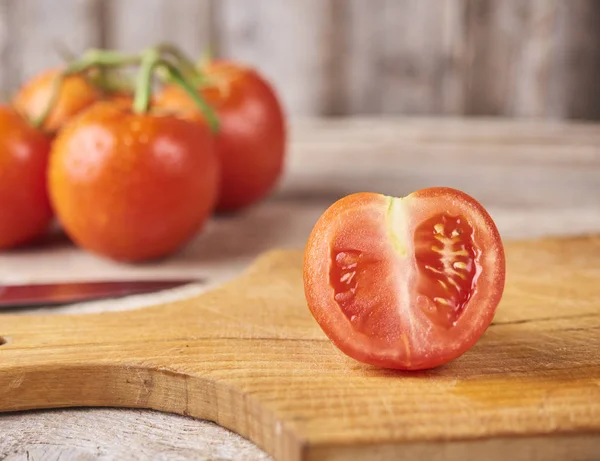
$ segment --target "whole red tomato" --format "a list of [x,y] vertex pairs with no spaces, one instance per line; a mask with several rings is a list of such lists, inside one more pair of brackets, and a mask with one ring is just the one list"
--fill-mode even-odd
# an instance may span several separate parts
[[194,236],[214,210],[218,192],[219,170],[212,136],[209,129],[171,115],[136,114],[119,102],[100,102],[90,108],[59,133],[52,150],[49,172],[50,195],[58,217],[66,232],[78,245],[91,251],[117,260],[140,261],[162,257],[172,253]]
[[324,331],[341,350],[355,359],[378,366],[403,369],[426,369],[441,365],[459,356],[474,345],[489,325],[503,293],[505,278],[505,258],[501,238],[490,216],[475,199],[459,191],[446,188],[431,188],[418,191],[403,198],[394,198],[372,193],[359,193],[343,198],[330,207],[317,222],[306,247],[304,270],[305,293],[310,310]]
[[46,135],[30,126],[14,109],[6,106],[0,106],[0,250],[27,243],[43,234],[47,229],[52,217],[52,212],[47,194],[46,177],[50,140]]
[[[60,91],[51,110],[42,126],[45,131],[53,133],[60,129],[75,116],[95,102],[101,99],[102,93],[82,75],[76,74],[65,77],[60,87]],[[30,120],[35,120],[43,114],[52,98],[56,81],[60,74],[60,69],[50,69],[34,77],[23,85],[13,99],[13,106]]]
[[[272,190],[283,170],[286,141],[286,130],[283,111],[274,90],[256,71],[231,62],[213,62],[204,68],[203,72],[209,83],[201,87],[199,91],[218,114],[220,126],[216,139],[217,150],[221,164],[221,187],[217,209],[221,211],[232,211],[251,205],[267,195]],[[156,96],[155,105],[159,107],[177,111],[181,113],[199,115],[198,108],[189,96],[178,86],[168,85]]]

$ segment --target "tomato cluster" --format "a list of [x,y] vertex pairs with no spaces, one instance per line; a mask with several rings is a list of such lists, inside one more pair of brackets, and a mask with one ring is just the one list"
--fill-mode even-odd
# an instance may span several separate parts
[[[126,56],[107,50],[91,50],[61,69],[48,70],[25,83],[12,100],[12,105],[0,108],[0,250],[31,242],[45,233],[54,214],[64,230],[77,245],[100,255],[123,261],[142,261],[170,255],[196,235],[214,212],[230,212],[242,209],[263,199],[274,187],[283,170],[286,142],[285,120],[281,105],[273,88],[257,71],[235,62],[212,62],[196,65],[171,46],[160,45],[136,55]],[[136,84],[124,84],[120,67],[139,66]],[[152,84],[157,75],[162,79],[157,89]]]

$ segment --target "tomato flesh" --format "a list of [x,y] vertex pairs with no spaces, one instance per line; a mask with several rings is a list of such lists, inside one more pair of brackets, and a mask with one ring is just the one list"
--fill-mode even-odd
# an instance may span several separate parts
[[472,198],[462,192],[446,188],[433,188],[416,192],[404,198],[394,198],[365,193],[348,196],[332,205],[319,220],[309,238],[305,254],[304,279],[306,298],[311,312],[329,338],[346,354],[358,360],[380,366],[404,369],[421,369],[435,367],[456,358],[474,345],[491,321],[504,287],[505,262],[501,239],[493,222],[483,207]]
[[377,282],[370,279],[378,273],[377,266],[382,266],[383,262],[367,256],[359,251],[353,250],[333,251],[330,278],[330,283],[335,293],[334,298],[341,310],[351,323],[354,329],[375,338],[384,340],[389,332],[381,322],[382,309],[378,306],[378,299],[369,296],[369,292],[362,287],[371,286]]
[[362,254],[358,251],[350,250],[333,252],[332,256],[333,262],[330,277],[330,282],[335,291],[335,300],[349,317],[351,321],[356,314],[347,312],[347,307],[350,300],[354,298],[358,284],[357,271],[361,269],[363,268]]
[[419,225],[415,232],[415,257],[420,274],[418,291],[426,297],[425,309],[432,321],[437,322],[447,328],[454,326],[470,297],[475,283],[479,265],[477,256],[479,252],[475,248],[473,244],[473,230],[463,217],[442,214],[433,217]]

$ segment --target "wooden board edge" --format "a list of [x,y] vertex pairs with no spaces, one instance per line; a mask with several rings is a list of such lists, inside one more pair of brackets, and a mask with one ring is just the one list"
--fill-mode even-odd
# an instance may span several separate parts
[[[0,372],[0,389],[8,390],[0,398],[0,414],[48,409],[90,407],[147,409],[210,421],[247,439],[277,459],[299,461],[301,457],[302,444],[295,432],[262,402],[243,390],[224,381],[207,376],[189,375],[183,372],[158,367],[150,363],[140,363],[136,360],[119,364],[100,361],[81,364],[63,363],[29,366],[25,365],[9,372]],[[23,386],[26,394],[16,399],[15,394]]]
[[600,457],[600,432],[588,433],[562,433],[526,436],[510,436],[465,440],[430,442],[420,442],[397,444],[349,445],[305,445],[302,451],[301,461],[362,461],[367,459],[371,461],[404,461],[420,459],[431,461],[479,461],[484,459],[488,461],[544,461],[555,459],[566,461],[592,460]]

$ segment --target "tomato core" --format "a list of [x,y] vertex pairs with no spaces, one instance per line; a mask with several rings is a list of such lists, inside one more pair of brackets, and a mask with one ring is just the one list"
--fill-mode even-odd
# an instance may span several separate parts
[[439,214],[423,222],[417,226],[414,236],[415,246],[415,257],[420,275],[417,290],[421,293],[418,304],[423,308],[432,321],[449,328],[455,325],[470,297],[480,269],[479,262],[479,251],[473,246],[473,230],[463,217],[444,214]]

